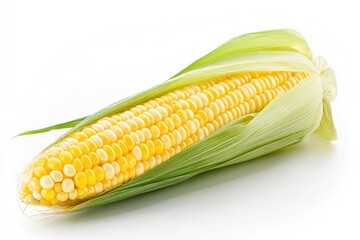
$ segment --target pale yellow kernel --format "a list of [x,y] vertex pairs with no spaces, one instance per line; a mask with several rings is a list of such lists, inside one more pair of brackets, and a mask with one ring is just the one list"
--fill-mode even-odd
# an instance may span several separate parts
[[176,146],[174,149],[176,154],[181,152],[181,150],[182,150],[180,146]]
[[229,92],[230,90],[230,89],[229,85],[224,82],[224,78],[225,79],[224,77],[221,82],[218,82],[218,84],[222,86],[225,90],[225,92]]
[[197,129],[196,126],[193,121],[189,120],[190,121],[186,121],[188,122],[186,123],[190,130],[191,135],[192,134],[196,133]]
[[[59,147],[65,150],[67,150],[71,145],[69,143],[65,142],[61,142],[60,144],[59,142]],[[85,133],[84,134],[87,136]]]
[[[177,103],[181,106],[181,107],[177,109],[174,109],[174,110],[178,111],[176,110],[185,109],[189,109],[190,107],[189,103],[185,100],[184,99],[180,99],[180,101],[179,99]],[[176,101],[173,102],[176,103]]]
[[225,106],[223,101],[219,99],[216,99],[215,102],[217,104],[220,111],[219,114],[225,112],[226,110],[226,106]]
[[69,138],[66,139],[66,143],[67,141],[70,145],[74,145],[79,143],[77,139],[69,137]]
[[120,123],[121,121],[125,121],[131,118],[127,115],[128,114],[122,113],[118,115],[121,119]]
[[115,173],[116,175],[120,173],[120,167],[118,163],[118,162],[115,161],[111,163],[115,171]]
[[105,174],[103,168],[99,166],[97,166],[93,168],[94,174],[95,172],[96,179],[97,181],[101,181],[105,178]]
[[149,109],[149,110],[148,112],[152,114],[156,122],[158,122],[162,120],[162,116],[158,110],[154,109]]
[[64,175],[68,177],[72,177],[75,176],[76,172],[76,171],[75,167],[71,164],[66,164],[65,166],[64,164],[63,171]]
[[108,156],[105,150],[101,148],[100,148],[96,150],[97,155],[99,156],[100,162],[101,163],[107,162],[108,160]]
[[168,116],[170,114],[168,112],[164,107],[160,106],[155,109],[161,114],[162,118],[164,118]]
[[204,110],[208,118],[208,121],[212,121],[213,120],[215,116],[212,110],[210,109],[212,108],[207,107],[205,108],[204,109]]
[[40,183],[38,178],[34,177],[32,179],[31,177],[30,183],[29,181],[28,187],[30,191],[35,191],[35,190],[39,191],[40,189]]
[[149,160],[149,165],[151,169],[155,167],[156,165],[156,161],[155,157],[152,156]]
[[206,127],[201,128],[203,129],[205,137],[209,136],[210,132],[209,131]]
[[142,113],[148,110],[147,109],[146,107],[142,105],[138,105],[137,108],[139,108]]
[[94,186],[89,186],[87,187],[88,189],[88,196],[93,196],[95,194],[95,190]]
[[97,147],[102,147],[104,143],[103,142],[101,138],[97,135],[94,135],[90,137],[90,141],[91,140],[95,143]]
[[249,102],[250,112],[253,113],[256,111],[256,104],[254,100],[255,99],[250,99]]
[[155,120],[154,116],[150,113],[148,112],[144,112],[144,117],[142,118],[144,121],[145,122],[146,122],[145,119],[145,116],[148,121],[147,127],[148,126],[149,126],[153,124],[155,124]]
[[96,194],[97,193],[101,193],[102,192],[104,188],[102,182],[97,182],[94,186]]
[[166,160],[170,159],[170,155],[168,151],[165,151],[165,152],[161,154],[162,161],[168,161]]
[[120,139],[123,135],[124,134],[123,131],[119,126],[115,125],[111,127],[110,130],[115,134],[117,139]]
[[185,141],[187,138],[187,134],[185,128],[182,126],[178,128],[178,130],[181,135],[182,139],[182,141]]
[[145,135],[144,135],[142,130],[139,130],[135,131],[135,132],[140,141],[140,143],[145,141]]
[[50,148],[50,149],[46,151],[47,155],[51,158],[52,157],[54,157],[58,154],[63,151],[63,149],[59,147],[54,147]]
[[172,145],[170,137],[166,134],[164,135],[162,135],[160,139],[162,139],[160,140],[164,143],[164,147],[166,151],[167,150],[170,149]]
[[36,200],[40,201],[42,198],[42,196],[40,192],[38,191],[33,191],[32,194],[33,198]]
[[168,135],[171,141],[171,146],[175,146],[176,144],[176,140],[173,134],[172,133],[168,133]]
[[133,112],[129,111],[124,111],[126,112],[122,113],[128,115],[130,119],[134,117],[135,116]]
[[144,166],[142,162],[138,162],[135,169],[136,173],[136,176],[139,176],[143,174],[144,172]]
[[187,115],[187,119],[190,120],[192,120],[195,116],[194,112],[189,109],[186,109],[185,111]]
[[226,95],[221,98],[220,99],[223,103],[225,107],[226,110],[230,108],[230,104],[227,99],[226,96],[228,95]]
[[203,107],[207,106],[209,104],[209,100],[207,96],[203,93],[200,92],[195,95],[201,100],[201,101],[203,105]]
[[180,126],[181,126],[182,122],[181,118],[176,114],[172,114],[170,117],[174,123],[176,129],[177,128]]
[[211,102],[209,105],[209,106],[212,111],[216,115],[220,114],[220,110],[219,105],[215,102]]
[[142,154],[141,150],[139,146],[135,146],[132,151],[132,152],[134,155],[137,161],[140,161],[142,158]]
[[43,176],[40,180],[40,186],[45,189],[49,189],[53,188],[54,184],[54,182],[50,176],[48,175]]
[[75,189],[70,192],[68,194],[70,200],[74,200],[77,199],[78,195],[78,193],[77,189]]
[[104,126],[98,123],[94,123],[96,124],[92,124],[91,127],[93,129],[97,132],[101,132],[105,130]]
[[138,124],[132,119],[127,120],[126,122],[130,127],[132,131],[138,130],[139,128]]
[[148,128],[144,128],[141,130],[146,140],[152,139],[152,135],[151,132]]
[[201,128],[196,132],[198,133],[196,133],[199,140],[201,140],[205,138],[204,132],[202,128]]
[[69,178],[67,178],[63,180],[62,185],[62,189],[63,191],[68,193],[72,191],[73,191],[73,190],[75,186],[73,180]]
[[249,102],[245,102],[241,105],[243,105],[245,110],[245,114],[249,114],[250,112],[250,107],[248,103]]
[[265,96],[267,100],[267,102],[270,102],[272,99],[273,98],[269,90],[265,90],[264,93]]
[[115,176],[115,170],[112,164],[108,163],[105,163],[102,167],[104,171],[105,177],[105,179],[113,179]]
[[180,130],[175,129],[172,133],[174,135],[176,142],[177,145],[181,143],[182,139],[182,137],[179,131]]
[[185,93],[184,92],[179,90],[175,90],[174,92],[179,98],[180,99],[185,99],[186,97]]
[[235,105],[234,101],[233,100],[229,95],[225,95],[224,97],[226,100],[228,104],[228,109],[230,109],[234,107]]
[[[117,139],[117,135],[113,132],[115,131],[111,130],[108,129],[104,131],[104,133],[110,140],[110,142],[115,142]],[[118,126],[113,126],[116,127]]]
[[117,122],[117,126],[119,126],[124,134],[131,132],[131,128],[128,123],[127,123],[123,121],[122,121],[118,123]]
[[66,202],[64,201],[68,200],[68,193],[63,192],[59,192],[58,194],[57,192],[56,199],[60,202]]
[[141,141],[139,137],[135,132],[131,132],[130,135],[133,139],[135,144],[136,145],[140,144]]
[[186,111],[182,110],[177,111],[176,113],[180,118],[183,123],[185,123],[188,119],[188,117]]
[[118,181],[117,177],[115,177],[109,181],[111,181],[111,186],[113,186],[113,187],[118,185]]
[[216,90],[220,96],[218,97],[225,95],[226,93],[226,92],[223,86],[219,84],[217,84],[213,85],[213,88],[216,89]]
[[42,189],[41,192],[42,197],[47,200],[51,200],[55,198],[55,191],[52,189]]
[[63,180],[63,176],[62,172],[61,172],[57,170],[54,170],[49,173],[54,182],[61,182]]

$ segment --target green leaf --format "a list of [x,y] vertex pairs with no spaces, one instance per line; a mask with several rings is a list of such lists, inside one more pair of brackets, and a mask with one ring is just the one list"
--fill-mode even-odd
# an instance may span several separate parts
[[84,118],[80,118],[66,122],[50,126],[43,128],[33,130],[29,130],[21,133],[15,136],[15,137],[20,136],[36,134],[41,133],[47,132],[53,130],[58,130],[63,129],[70,128],[75,126],[85,119],[87,117],[82,117]]

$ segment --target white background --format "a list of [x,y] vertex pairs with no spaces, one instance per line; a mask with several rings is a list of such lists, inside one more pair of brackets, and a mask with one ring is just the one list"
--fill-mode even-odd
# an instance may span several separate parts
[[[360,239],[360,196],[359,119],[356,115],[359,109],[359,16],[355,1],[222,1],[149,1],[18,1],[14,0],[1,3],[0,96],[1,111],[0,176],[0,239],[142,239],[335,239]],[[165,80],[190,63],[229,39],[243,33],[275,28],[294,28],[304,35],[315,53],[324,55],[336,72],[338,84],[338,97],[333,105],[334,117],[339,137],[337,141],[329,143],[315,137],[309,137],[302,143],[262,158],[202,175],[181,184],[91,211],[72,215],[38,219],[25,216],[19,208],[16,195],[17,179],[25,165],[44,147],[63,131],[11,139],[14,135],[24,130],[41,127],[89,114],[117,100]]]

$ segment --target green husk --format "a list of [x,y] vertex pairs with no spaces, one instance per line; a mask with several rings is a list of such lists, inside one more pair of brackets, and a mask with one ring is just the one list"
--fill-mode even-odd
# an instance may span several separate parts
[[[119,187],[74,206],[70,206],[59,210],[67,212],[84,210],[117,201],[178,183],[203,172],[252,159],[298,142],[313,132],[327,139],[335,139],[336,134],[332,119],[330,102],[334,99],[336,93],[335,76],[322,58],[314,58],[306,42],[297,32],[290,30],[272,30],[243,35],[231,40],[195,62],[165,82],[148,90],[119,101],[87,117],[69,122],[62,127],[74,127],[49,146],[55,144],[70,134],[90,124],[103,117],[126,110],[136,105],[159,96],[167,92],[189,85],[208,81],[220,76],[236,73],[258,71],[293,71],[306,72],[310,75],[295,87],[274,100],[259,113],[244,116],[228,124],[213,134],[183,151],[155,168],[144,174]],[[41,129],[27,132],[29,134],[45,131]],[[58,124],[45,130],[59,129]]]

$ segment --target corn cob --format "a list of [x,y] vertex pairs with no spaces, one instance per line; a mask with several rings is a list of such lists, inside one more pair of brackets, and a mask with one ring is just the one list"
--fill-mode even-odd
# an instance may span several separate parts
[[[271,56],[277,38],[285,34],[288,39],[297,38],[293,48],[283,43],[282,56],[299,58],[300,53],[307,58],[311,58],[310,51],[304,46],[301,50],[295,49],[305,43],[296,33],[286,30],[273,31],[241,36],[236,40],[242,40],[242,45],[238,45],[234,48],[232,43],[223,46],[220,56],[216,51],[197,61],[165,83],[149,91],[158,90],[158,94],[151,95],[146,92],[114,105],[89,117],[71,123],[71,127],[78,123],[73,129],[43,151],[27,168],[20,184],[20,199],[25,203],[64,209],[84,209],[92,205],[97,206],[133,195],[123,196],[119,192],[137,184],[135,180],[150,183],[151,173],[166,171],[167,163],[181,161],[180,156],[188,153],[195,152],[213,139],[237,121],[240,126],[248,126],[272,104],[278,99],[284,98],[304,82],[310,82],[309,78],[326,73],[326,80],[331,72],[324,62],[315,63],[311,66],[302,66],[312,63],[307,59],[296,60],[284,68],[281,62],[267,63],[260,67],[254,63],[245,70],[235,66],[233,70],[229,69],[230,64],[225,64],[222,70],[215,68],[208,70],[214,63],[214,56],[219,57],[218,61],[232,57],[237,50],[244,59],[237,59],[235,63],[251,59],[246,48],[249,43],[257,46],[257,51],[262,50]],[[311,128],[296,138],[296,142],[315,130],[326,137],[333,138],[334,131],[331,119],[322,119],[322,108],[321,101],[326,92],[321,90],[311,124]],[[258,34],[274,41],[267,46],[257,44]],[[327,84],[314,84],[314,88],[324,88],[329,96],[334,97]],[[297,109],[296,102],[292,102],[285,107]],[[261,155],[271,150],[267,150],[256,154]],[[222,167],[220,163],[210,168]],[[282,147],[285,143],[278,146],[272,150]],[[319,70],[313,69],[317,63]],[[184,180],[188,177],[184,171]],[[141,175],[150,177],[141,179]],[[232,45],[231,52],[227,47]],[[251,40],[243,41],[251,36]],[[290,140],[287,145],[294,143]],[[322,125],[321,121],[327,121]],[[325,130],[322,126],[328,126]]]

